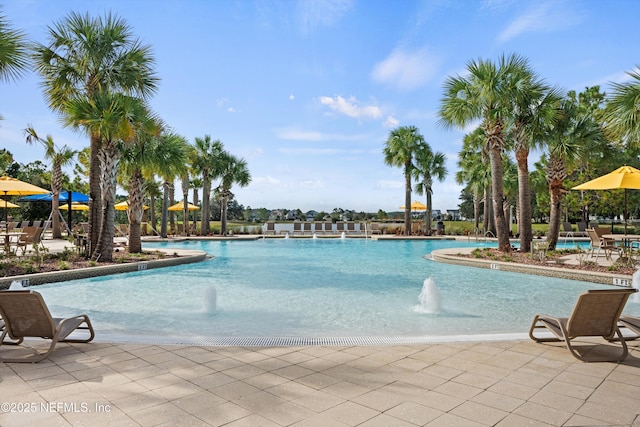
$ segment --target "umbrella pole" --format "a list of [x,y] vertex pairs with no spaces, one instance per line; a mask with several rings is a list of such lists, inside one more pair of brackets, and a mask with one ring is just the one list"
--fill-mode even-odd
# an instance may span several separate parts
[[624,192],[624,213],[623,211],[624,217],[624,234],[627,234],[627,190],[625,187]]

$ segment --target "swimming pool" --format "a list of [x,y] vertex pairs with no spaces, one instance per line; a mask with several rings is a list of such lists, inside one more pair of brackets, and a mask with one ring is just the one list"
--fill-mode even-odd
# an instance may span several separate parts
[[[541,312],[557,315],[569,314],[579,293],[585,290],[606,287],[589,283],[443,264],[424,259],[424,255],[438,248],[482,245],[457,241],[377,241],[361,239],[262,239],[254,241],[198,241],[145,244],[145,248],[168,247],[205,250],[216,258],[201,263],[38,286],[54,315],[74,315],[81,312],[89,315],[100,337],[160,337],[182,341],[206,341],[216,338],[285,337],[436,337],[468,335],[525,334],[534,315]],[[425,281],[430,276],[440,294],[441,305],[436,309],[421,307],[419,297]],[[640,313],[640,304],[629,304],[627,313]]]

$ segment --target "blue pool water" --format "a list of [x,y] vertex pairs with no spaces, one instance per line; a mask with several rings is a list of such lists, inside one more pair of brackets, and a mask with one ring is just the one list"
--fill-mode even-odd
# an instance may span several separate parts
[[[99,334],[201,338],[212,337],[352,337],[375,336],[435,336],[526,333],[535,313],[569,315],[579,293],[585,290],[607,287],[590,283],[443,264],[428,260],[422,256],[438,248],[482,245],[457,241],[377,241],[361,239],[263,239],[255,241],[200,241],[145,244],[145,248],[169,247],[204,250],[216,258],[201,263],[38,286],[55,316],[85,313],[90,316]],[[428,313],[418,307],[423,282],[431,276],[440,293],[440,311]],[[640,314],[640,303],[629,303],[626,313]]]

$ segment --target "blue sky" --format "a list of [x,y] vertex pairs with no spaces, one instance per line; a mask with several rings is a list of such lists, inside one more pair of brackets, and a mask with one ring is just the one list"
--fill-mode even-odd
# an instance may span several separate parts
[[[161,85],[149,104],[171,128],[191,141],[207,134],[222,141],[229,152],[246,159],[253,179],[249,187],[232,189],[243,206],[328,211],[339,208],[361,211],[396,210],[405,203],[402,170],[384,165],[382,149],[390,131],[397,126],[416,125],[434,150],[446,153],[449,174],[445,181],[434,183],[433,209],[457,209],[460,186],[455,183],[457,156],[465,130],[445,130],[436,123],[445,78],[465,72],[467,62],[477,58],[496,60],[503,54],[517,53],[527,58],[535,71],[549,83],[567,90],[582,91],[586,86],[599,85],[608,92],[610,83],[627,81],[625,73],[639,65],[640,1],[632,0],[493,0],[477,1],[305,0],[127,1],[15,0],[1,3],[3,14],[32,39],[46,43],[46,29],[73,11],[101,16],[110,11],[126,20],[143,43],[152,45]],[[41,134],[51,134],[58,144],[80,149],[88,145],[88,137],[63,128],[44,102],[37,75],[31,73],[16,81],[0,83],[0,146],[11,151],[18,162],[25,163],[43,158],[43,148],[25,144],[22,131],[29,123]]]

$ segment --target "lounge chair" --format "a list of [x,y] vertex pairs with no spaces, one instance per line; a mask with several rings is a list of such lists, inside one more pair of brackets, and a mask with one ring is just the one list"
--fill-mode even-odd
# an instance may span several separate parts
[[297,233],[303,234],[301,227],[302,225],[300,221],[294,221],[293,226],[293,233],[291,234],[295,235]]
[[[47,352],[41,353],[36,352],[31,357],[11,358],[0,357],[0,361],[7,362],[26,362],[35,363],[47,358],[52,352],[58,342],[88,343],[95,337],[94,331],[88,316],[82,315],[64,319],[52,317],[42,297],[38,292],[26,290],[9,290],[0,292],[0,314],[4,320],[5,327],[0,338],[0,347],[6,336],[15,341],[20,341],[24,338],[36,338],[51,339],[51,344]],[[80,339],[68,339],[69,334],[77,330],[86,330],[90,333],[88,338]]]
[[307,232],[311,233],[312,231],[312,223],[310,222],[304,222],[303,225],[303,234]]
[[274,234],[275,236],[275,222],[271,221],[268,221],[266,224],[265,235],[270,234]]
[[[614,340],[616,334],[622,346],[622,354],[615,361],[621,362],[628,356],[627,346],[618,326],[618,320],[629,296],[637,290],[633,289],[608,289],[606,290],[591,290],[580,295],[570,317],[566,318],[560,318],[543,315],[536,315],[530,328],[529,335],[532,340],[540,342],[564,341],[567,347],[573,356],[582,361],[589,361],[573,347],[571,341],[578,337],[589,337],[600,336],[609,341]],[[541,328],[547,328],[555,337],[534,337],[534,331]]]
[[343,221],[339,221],[337,222],[336,223],[336,231],[339,235],[340,234],[347,231],[346,228],[346,223]]
[[587,225],[587,223],[583,221],[581,221],[577,223],[578,232],[574,232],[574,236],[577,237],[586,237],[588,236],[586,231]]
[[627,338],[627,340],[632,340],[640,338],[640,317],[629,316],[621,315],[619,321],[620,326],[624,327],[635,333],[636,335],[635,337]]
[[347,232],[350,233],[355,233],[357,232],[355,228],[355,223],[352,221],[348,221],[346,225],[347,225]]
[[321,222],[314,222],[314,234],[317,234],[322,232],[323,230],[323,223]]
[[331,221],[325,221],[324,226],[324,233],[327,234],[333,234],[333,222]]
[[559,233],[560,237],[574,237],[574,233],[573,231],[572,224],[569,222],[564,222],[563,225],[563,230]]

